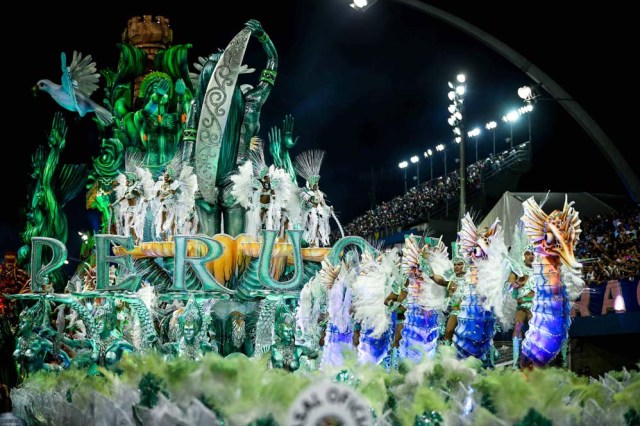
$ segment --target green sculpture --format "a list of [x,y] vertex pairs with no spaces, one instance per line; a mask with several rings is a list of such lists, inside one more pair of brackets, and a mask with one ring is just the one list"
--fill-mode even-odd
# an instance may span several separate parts
[[[33,192],[29,209],[27,213],[25,230],[21,235],[24,245],[18,251],[18,262],[29,271],[29,261],[31,250],[31,242],[33,237],[48,237],[56,239],[64,244],[67,240],[68,234],[68,223],[66,215],[63,209],[67,202],[74,198],[82,188],[86,180],[86,165],[59,165],[60,156],[66,145],[67,126],[62,113],[58,112],[54,117],[48,139],[50,152],[46,153],[44,146],[40,146],[32,158],[33,171],[32,176],[35,181]],[[61,269],[57,269],[49,278],[55,290],[60,292],[66,284],[66,280]]]
[[275,327],[276,342],[271,346],[271,363],[272,367],[285,369],[291,371],[299,370],[301,364],[300,361],[302,356],[306,356],[311,359],[317,358],[318,352],[302,345],[296,344],[295,337],[295,319],[292,313],[283,301],[276,310]]
[[144,165],[155,173],[160,172],[174,156],[182,136],[182,128],[186,118],[186,111],[192,97],[181,78],[174,84],[170,76],[165,73],[157,71],[149,74],[143,79],[139,92],[139,97],[143,104],[142,108],[128,113],[124,115],[122,122],[129,141],[133,141],[135,146],[141,146],[146,154]]
[[269,147],[275,166],[284,169],[289,175],[294,183],[296,181],[297,173],[291,160],[289,152],[297,143],[299,139],[299,136],[293,138],[293,127],[294,121],[292,115],[286,115],[283,121],[282,129],[274,126],[270,130],[268,135],[270,144]]
[[[188,118],[184,142],[195,142],[195,163],[199,187],[202,197],[197,200],[198,212],[203,232],[209,235],[221,233],[221,219],[225,227],[224,232],[232,236],[236,236],[244,231],[244,219],[245,209],[238,205],[234,197],[228,193],[227,178],[247,159],[251,141],[259,132],[261,110],[271,92],[277,74],[278,58],[276,50],[271,40],[258,21],[252,19],[246,23],[246,27],[229,44],[224,52],[211,55],[205,62],[199,77],[199,91]],[[244,93],[237,82],[237,77],[244,70],[241,65],[250,34],[260,41],[267,56],[267,63],[261,73],[259,84]]]
[[93,353],[92,351],[91,359],[94,363],[89,370],[89,374],[94,375],[99,374],[98,367],[104,367],[112,371],[117,371],[117,364],[120,360],[125,352],[131,352],[135,351],[135,347],[123,338],[116,328],[117,322],[117,315],[114,301],[110,298],[105,298],[103,304],[97,308],[94,317],[94,321],[96,334],[93,336],[92,345]]
[[[151,171],[154,178],[161,174],[176,152],[180,144],[189,106],[193,98],[193,88],[189,75],[186,55],[191,45],[179,45],[168,47],[171,37],[165,37],[171,31],[164,20],[155,23],[129,22],[129,34],[123,43],[119,44],[120,57],[117,69],[100,71],[106,80],[105,103],[113,113],[114,125],[109,129],[103,126],[99,128],[105,136],[110,129],[109,137],[103,138],[100,156],[93,158],[93,169],[86,207],[96,209],[102,214],[101,229],[103,233],[115,232],[109,227],[112,222],[110,207],[114,201],[113,190],[113,180],[126,168],[125,157],[132,155],[134,151],[139,152],[144,159],[143,165]],[[159,50],[148,50],[150,46],[164,46]],[[134,37],[136,45],[130,43]]]
[[86,209],[95,208],[101,215],[100,233],[104,234],[108,234],[112,233],[111,224],[111,195],[114,191],[115,180],[120,172],[119,170],[125,161],[125,153],[123,143],[117,138],[103,138],[101,144],[101,154],[97,157],[93,157],[93,169],[89,175],[87,187],[88,191],[86,195]]
[[[13,356],[17,363],[19,368],[19,374],[24,377],[41,370],[52,371],[60,370],[65,366],[69,366],[69,359],[67,354],[59,348],[55,350],[53,342],[44,337],[43,329],[50,329],[48,315],[49,309],[48,302],[41,298],[37,304],[30,308],[24,309],[19,316],[18,336]],[[52,356],[58,361],[62,360],[62,365],[55,362],[48,362]]]
[[171,342],[167,343],[162,346],[162,351],[171,357],[184,357],[193,360],[200,360],[206,353],[213,352],[217,352],[217,347],[208,342],[205,337],[206,333],[203,333],[203,318],[194,298],[192,296],[178,318],[179,331],[178,335],[180,339],[176,342]]

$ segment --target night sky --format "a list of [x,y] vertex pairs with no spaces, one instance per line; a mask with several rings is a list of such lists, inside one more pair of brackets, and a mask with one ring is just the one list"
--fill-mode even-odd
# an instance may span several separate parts
[[[447,82],[463,71],[467,76],[466,129],[478,126],[484,131],[477,140],[481,158],[491,151],[491,136],[483,129],[486,121],[498,121],[496,136],[498,150],[508,147],[509,126],[500,121],[503,114],[522,105],[516,89],[534,81],[501,56],[472,37],[417,10],[392,0],[380,0],[364,13],[349,8],[346,0],[279,0],[275,2],[225,2],[225,12],[201,9],[119,7],[112,3],[96,4],[83,11],[68,11],[59,3],[16,14],[24,33],[4,34],[11,53],[5,53],[6,81],[8,107],[18,106],[6,122],[4,166],[1,171],[4,193],[0,219],[0,245],[3,250],[19,248],[31,165],[30,158],[37,145],[44,144],[57,105],[46,93],[34,98],[30,89],[42,77],[60,82],[60,52],[70,57],[74,49],[92,55],[99,68],[116,68],[118,57],[117,43],[130,17],[145,14],[161,15],[170,19],[175,44],[191,43],[190,63],[225,46],[250,18],[259,20],[279,51],[279,66],[276,84],[262,111],[260,136],[266,141],[269,128],[280,125],[286,113],[295,118],[294,133],[301,138],[292,155],[312,147],[327,150],[320,184],[344,225],[367,210],[373,203],[391,199],[404,190],[398,163],[441,143],[447,145],[448,171],[457,168],[458,147],[448,124]],[[560,2],[516,2],[489,10],[485,2],[457,6],[444,1],[428,3],[464,19],[505,43],[535,64],[571,95],[601,127],[633,167],[637,162],[631,152],[637,131],[630,107],[635,79],[629,74],[636,46],[631,44],[631,15],[609,4],[599,4],[597,9],[575,9]],[[624,186],[595,143],[565,110],[552,100],[537,102],[532,118],[533,170],[522,179],[518,191],[583,192],[626,194]],[[90,117],[80,118],[65,112],[70,130],[62,162],[87,164],[98,151],[97,134]],[[69,205],[70,238],[76,238],[75,231],[91,226],[83,211],[84,193]],[[244,62],[260,70],[266,61],[259,43],[253,38]],[[526,118],[514,124],[514,143],[528,140]],[[433,160],[434,176],[443,172],[443,158],[438,155]],[[429,175],[429,162],[421,157],[421,180]],[[467,160],[475,159],[475,145],[469,140]],[[257,82],[258,73],[247,75],[241,82]],[[410,179],[416,168],[411,164]],[[92,98],[100,101],[99,91]],[[27,8],[26,1],[16,7]]]

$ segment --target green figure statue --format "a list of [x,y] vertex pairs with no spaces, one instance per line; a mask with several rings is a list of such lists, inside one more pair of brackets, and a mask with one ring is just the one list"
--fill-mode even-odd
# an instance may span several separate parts
[[141,146],[146,154],[144,164],[155,174],[159,173],[174,156],[177,150],[178,144],[182,137],[182,131],[186,118],[186,112],[190,101],[192,97],[183,80],[179,79],[174,85],[171,78],[168,74],[156,71],[149,74],[143,79],[139,92],[139,97],[144,105],[141,109],[125,114],[123,124],[130,141],[134,141],[134,146]]
[[121,166],[125,163],[125,153],[123,143],[117,138],[103,138],[101,144],[101,152],[99,156],[93,158],[93,169],[89,175],[88,179],[86,199],[86,209],[96,209],[101,215],[100,233],[105,234],[113,233],[111,226],[112,221],[111,218],[112,193],[114,192],[115,180],[119,174]]
[[275,329],[276,339],[271,348],[271,364],[273,368],[282,368],[293,372],[299,369],[301,364],[300,360],[302,356],[306,356],[311,359],[317,358],[318,352],[302,345],[296,344],[295,339],[295,319],[293,315],[283,303],[278,308],[276,314]]
[[[56,350],[53,343],[43,336],[43,330],[50,328],[48,324],[48,302],[44,300],[40,300],[37,304],[30,308],[24,309],[19,316],[18,337],[15,350],[13,356],[17,363],[19,368],[19,373],[23,378],[39,370],[52,371],[57,371],[69,365],[69,356],[61,349]],[[49,355],[54,356],[57,360],[61,360],[63,364],[51,363],[46,362]]]
[[272,127],[268,134],[270,146],[269,147],[275,166],[284,169],[289,175],[294,183],[296,181],[297,173],[291,160],[289,152],[298,142],[299,136],[293,138],[293,127],[294,121],[292,115],[286,115],[283,121],[282,130],[277,127]]
[[111,298],[107,298],[97,309],[94,316],[95,330],[96,334],[93,336],[92,345],[93,353],[92,351],[91,359],[94,363],[89,370],[89,375],[95,375],[99,374],[97,367],[101,366],[113,371],[117,371],[117,364],[120,360],[125,352],[131,352],[135,351],[135,347],[123,338],[122,334],[116,329],[118,319],[117,318],[115,303]]
[[[197,200],[198,212],[203,232],[209,235],[221,233],[221,220],[225,224],[224,233],[234,236],[244,232],[245,209],[240,206],[229,192],[226,179],[247,159],[252,139],[259,134],[261,111],[273,87],[277,73],[278,59],[277,52],[271,40],[258,21],[251,20],[246,23],[245,29],[238,34],[223,53],[212,54],[202,65],[199,77],[198,94],[192,106],[187,122],[184,139],[185,143],[195,143],[195,157],[196,171],[202,198]],[[237,82],[237,75],[243,72],[239,64],[242,60],[249,33],[260,41],[267,56],[267,62],[261,73],[259,84],[244,92]],[[233,77],[228,76],[230,67],[234,69]]]
[[[68,231],[68,221],[63,209],[67,202],[74,198],[82,188],[86,180],[86,165],[66,165],[59,166],[59,160],[66,143],[67,127],[62,112],[57,112],[54,117],[49,137],[49,152],[45,153],[45,148],[41,145],[32,158],[33,172],[32,176],[35,180],[35,186],[31,200],[31,204],[26,216],[26,227],[21,237],[25,245],[20,248],[18,254],[18,263],[24,266],[29,272],[29,265],[32,237],[47,237],[54,238],[63,243],[67,243]],[[57,269],[50,275],[51,283],[56,291],[61,291],[66,284],[66,280],[61,269]]]
[[111,137],[103,139],[101,154],[94,159],[93,185],[88,196],[87,205],[100,211],[103,217],[102,229],[110,227],[109,207],[114,200],[110,195],[115,177],[125,168],[125,157],[131,155],[133,150],[140,152],[144,158],[144,166],[150,170],[155,178],[163,172],[164,168],[174,156],[181,141],[188,110],[194,93],[188,70],[187,52],[191,45],[171,45],[172,33],[167,20],[161,19],[154,21],[131,18],[123,36],[123,42],[119,44],[120,56],[117,69],[100,71],[107,81],[105,101],[113,113],[114,121]]
[[179,341],[167,343],[162,346],[162,351],[166,353],[169,357],[185,357],[194,360],[200,360],[206,353],[213,352],[217,352],[217,347],[207,341],[203,332],[203,321],[201,313],[193,297],[189,300],[183,311],[178,317],[179,331]]

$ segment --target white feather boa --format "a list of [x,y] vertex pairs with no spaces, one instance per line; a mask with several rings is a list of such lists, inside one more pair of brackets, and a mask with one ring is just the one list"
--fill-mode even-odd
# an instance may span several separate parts
[[254,190],[254,180],[251,161],[246,160],[243,164],[239,166],[237,172],[229,177],[231,184],[230,193],[235,198],[239,205],[245,208],[250,208],[252,204],[252,197]]
[[478,272],[477,277],[477,284],[476,288],[479,294],[485,298],[484,305],[488,308],[492,308],[498,322],[504,327],[508,328],[513,323],[515,310],[505,309],[506,305],[510,298],[506,297],[505,288],[505,282],[510,272],[509,263],[505,261],[507,258],[508,250],[500,233],[492,238],[491,243],[485,250],[487,257],[483,259],[476,260],[475,264]]
[[353,283],[353,305],[355,309],[354,318],[356,322],[360,322],[363,330],[370,330],[370,335],[374,338],[379,338],[386,332],[390,325],[390,317],[387,313],[386,307],[384,303],[387,296],[391,291],[391,286],[389,281],[389,277],[382,268],[372,269],[363,274],[358,275]]
[[328,306],[328,312],[331,323],[336,326],[341,333],[347,332],[351,325],[351,317],[350,313],[352,300],[352,292],[347,283],[352,277],[352,274],[348,272],[344,272],[346,268],[343,266],[339,275],[329,293]]
[[579,297],[585,287],[585,282],[582,276],[581,269],[578,273],[572,272],[570,268],[561,267],[560,273],[561,275],[561,279],[565,287],[570,301],[573,302]]
[[[447,301],[447,290],[437,284],[423,273],[423,277],[424,281],[420,282],[412,295],[416,304],[425,310],[434,310],[441,311],[445,309]],[[446,272],[452,270],[453,264],[446,252],[434,250],[430,252],[428,260],[433,272],[439,275],[444,276]]]
[[319,272],[311,279],[307,282],[301,290],[297,309],[296,310],[296,322],[299,329],[306,335],[315,337],[319,337],[320,331],[319,322],[322,306],[326,304],[326,300],[327,294]]

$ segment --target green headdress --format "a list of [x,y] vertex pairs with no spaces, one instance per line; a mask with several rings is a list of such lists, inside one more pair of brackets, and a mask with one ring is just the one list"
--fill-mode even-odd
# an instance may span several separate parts
[[283,299],[278,302],[276,309],[275,316],[275,329],[278,336],[280,331],[287,327],[295,330],[295,315],[288,306],[285,300]]
[[117,314],[114,300],[108,297],[97,309],[94,316],[96,320],[100,318],[104,318],[105,323],[110,330],[116,327],[117,321]]
[[183,311],[178,318],[178,322],[181,330],[183,329],[186,324],[192,324],[196,328],[196,332],[200,330],[202,325],[202,317],[199,309],[195,300],[193,296],[189,298],[189,299]]
[[451,245],[451,249],[452,261],[454,264],[457,263],[464,263],[465,267],[468,265],[468,261],[463,255],[460,249],[460,244],[457,242],[452,242]]
[[521,269],[527,267],[524,263],[524,253],[528,251],[534,253],[535,253],[535,249],[533,245],[529,240],[524,227],[524,223],[521,219],[514,227],[514,231],[510,248],[509,249],[509,256],[512,261],[516,263],[517,267]]
[[439,245],[440,241],[440,239],[439,238],[431,237],[424,237],[424,244],[429,246],[430,247],[435,247]]
[[171,99],[172,94],[171,90],[172,90],[173,83],[170,76],[166,73],[155,71],[157,72],[152,72],[145,76],[140,86],[139,93],[139,98],[143,99],[147,96],[151,94],[150,91],[158,84],[162,81],[169,80],[169,90],[167,93]]

